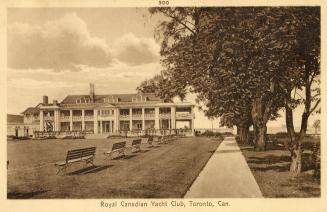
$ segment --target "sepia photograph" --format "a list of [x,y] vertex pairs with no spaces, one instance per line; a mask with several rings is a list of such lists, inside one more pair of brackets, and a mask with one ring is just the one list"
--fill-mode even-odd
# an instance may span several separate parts
[[[148,206],[197,207],[231,207],[230,201],[201,201],[208,198],[256,198],[261,199],[280,198],[321,198],[321,6],[222,6],[208,7],[186,6],[180,7],[7,7],[6,12],[6,98],[6,200],[30,199],[102,199],[99,207],[144,207]],[[146,199],[162,199],[150,203]],[[164,199],[178,199],[168,202]]]

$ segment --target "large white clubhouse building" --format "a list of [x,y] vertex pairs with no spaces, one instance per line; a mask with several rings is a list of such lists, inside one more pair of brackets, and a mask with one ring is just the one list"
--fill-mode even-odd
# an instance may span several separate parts
[[39,131],[89,131],[98,134],[113,134],[122,131],[128,131],[154,129],[158,130],[163,129],[171,129],[188,128],[192,135],[194,131],[194,104],[183,102],[165,102],[161,99],[153,94],[148,93],[122,94],[95,95],[94,89],[94,85],[90,83],[90,94],[82,95],[68,95],[63,101],[59,103],[55,100],[50,104],[47,96],[43,96],[43,102],[34,107],[27,108],[22,114],[24,115],[24,123],[33,127],[29,131],[34,131],[36,125]]

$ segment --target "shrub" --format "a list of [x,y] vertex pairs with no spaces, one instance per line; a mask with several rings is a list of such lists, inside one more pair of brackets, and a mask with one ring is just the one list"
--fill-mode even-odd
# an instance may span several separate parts
[[231,136],[235,135],[231,132],[222,132],[221,135],[225,137],[230,136]]
[[196,130],[195,129],[194,135],[196,136],[200,136],[201,134],[201,132]]
[[201,136],[212,137],[219,138],[219,140],[223,140],[224,138],[221,133],[217,132],[209,131],[211,130],[206,130],[205,132],[201,134]]

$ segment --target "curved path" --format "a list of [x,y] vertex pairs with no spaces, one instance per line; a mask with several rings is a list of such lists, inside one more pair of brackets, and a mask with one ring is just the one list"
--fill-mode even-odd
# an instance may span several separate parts
[[262,198],[262,194],[256,181],[250,170],[244,157],[241,152],[239,147],[234,137],[226,137],[216,150],[206,165],[192,185],[184,197],[185,198]]

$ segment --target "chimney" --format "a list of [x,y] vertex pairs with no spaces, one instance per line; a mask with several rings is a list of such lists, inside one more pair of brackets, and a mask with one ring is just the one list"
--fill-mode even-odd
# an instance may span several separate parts
[[94,95],[95,97],[94,88],[94,84],[92,83],[90,83],[90,94],[91,102],[94,103]]
[[43,96],[43,104],[48,104],[48,96]]
[[53,105],[56,106],[58,105],[58,101],[57,100],[53,100]]

